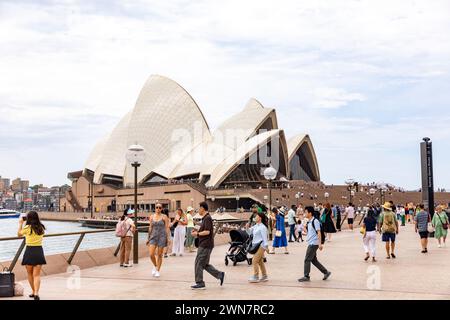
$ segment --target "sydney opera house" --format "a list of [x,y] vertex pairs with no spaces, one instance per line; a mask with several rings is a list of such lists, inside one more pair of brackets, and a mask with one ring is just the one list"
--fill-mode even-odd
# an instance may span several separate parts
[[64,200],[64,208],[68,211],[89,211],[92,207],[97,211],[114,211],[129,207],[133,205],[134,168],[127,161],[127,152],[130,145],[139,144],[144,148],[144,155],[138,171],[139,207],[145,211],[152,210],[157,202],[171,209],[188,206],[203,200],[217,200],[217,205],[227,206],[227,199],[239,199],[244,207],[263,200],[244,192],[237,194],[236,190],[260,189],[268,184],[262,172],[271,165],[278,172],[275,181],[284,182],[293,180],[320,181],[318,163],[310,137],[306,134],[287,135],[279,126],[275,109],[264,107],[258,100],[250,99],[241,111],[227,119],[215,130],[211,131],[200,108],[187,91],[174,81],[163,76],[153,75],[147,80],[138,97],[134,108],[123,117],[114,129],[96,144],[81,170],[69,173],[68,177],[72,182],[72,187]]

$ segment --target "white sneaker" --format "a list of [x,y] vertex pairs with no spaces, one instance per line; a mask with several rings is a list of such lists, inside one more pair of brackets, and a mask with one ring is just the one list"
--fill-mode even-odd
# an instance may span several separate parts
[[156,267],[153,267],[152,272],[152,276],[155,276],[156,271],[157,273]]
[[157,270],[154,275],[154,277],[159,278],[160,276],[160,274]]
[[438,248],[441,248],[441,246],[442,245],[438,244]]
[[131,267],[134,265],[127,263],[129,264],[125,264],[122,266],[127,267]]

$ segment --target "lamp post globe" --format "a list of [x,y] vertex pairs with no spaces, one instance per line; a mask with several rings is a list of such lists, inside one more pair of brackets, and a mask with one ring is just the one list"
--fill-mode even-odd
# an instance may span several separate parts
[[138,263],[138,228],[137,230],[138,224],[138,203],[137,199],[138,179],[138,168],[145,159],[145,151],[143,147],[136,143],[129,146],[126,155],[126,159],[131,165],[134,169],[134,221],[136,228],[133,238],[133,263],[136,264]]
[[266,180],[269,180],[269,210],[272,210],[271,205],[272,207],[272,180],[274,180],[276,178],[277,174],[277,170],[271,166],[270,166],[266,168],[263,173]]
[[325,199],[328,199],[330,195],[328,192],[325,192],[324,195]]

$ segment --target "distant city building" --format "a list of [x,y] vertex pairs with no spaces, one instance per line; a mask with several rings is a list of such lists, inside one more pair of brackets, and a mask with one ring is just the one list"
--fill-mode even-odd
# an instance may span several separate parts
[[0,192],[3,191],[5,191],[9,189],[10,187],[10,179],[5,178],[1,178],[1,175],[0,177]]

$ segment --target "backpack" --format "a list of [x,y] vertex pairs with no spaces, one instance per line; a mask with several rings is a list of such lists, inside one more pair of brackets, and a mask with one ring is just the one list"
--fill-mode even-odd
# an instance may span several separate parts
[[126,221],[128,221],[125,219],[123,220],[122,220],[117,223],[115,233],[116,237],[125,237],[129,230],[130,230],[131,226],[127,230],[127,225]]
[[320,220],[314,217],[311,223],[311,224],[313,228],[316,232],[318,235],[318,232],[315,227],[314,220],[320,221],[319,222],[320,226],[321,238],[321,244],[323,245],[325,242],[325,233],[323,229],[323,225]]
[[394,233],[396,232],[395,217],[393,212],[384,212],[383,218],[382,231],[384,233]]

